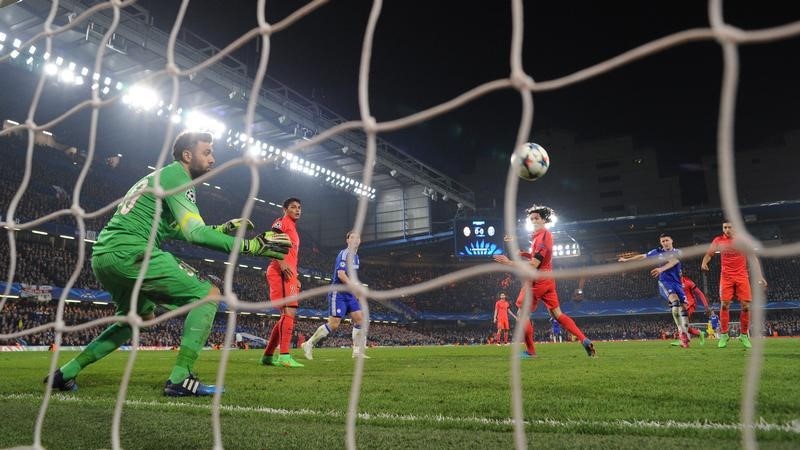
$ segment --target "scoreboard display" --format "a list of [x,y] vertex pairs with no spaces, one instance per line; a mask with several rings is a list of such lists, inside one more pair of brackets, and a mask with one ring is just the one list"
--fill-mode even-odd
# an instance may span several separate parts
[[503,237],[503,223],[501,219],[474,219],[456,220],[454,224],[455,246],[455,254],[460,258],[483,258],[506,253]]

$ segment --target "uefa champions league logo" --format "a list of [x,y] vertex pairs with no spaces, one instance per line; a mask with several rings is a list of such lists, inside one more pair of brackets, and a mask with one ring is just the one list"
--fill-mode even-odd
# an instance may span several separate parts
[[477,240],[479,241],[472,242],[468,245],[464,247],[463,251],[458,252],[460,256],[487,256],[498,255],[503,253],[502,249],[495,244],[484,240]]

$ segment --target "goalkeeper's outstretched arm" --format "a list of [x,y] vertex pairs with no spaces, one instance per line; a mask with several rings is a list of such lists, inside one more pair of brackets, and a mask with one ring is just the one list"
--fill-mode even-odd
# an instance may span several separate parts
[[[177,229],[174,234],[193,244],[199,245],[207,248],[228,252],[233,248],[235,237],[224,234],[234,231],[244,225],[251,229],[253,223],[239,219],[234,219],[218,226],[206,225],[195,204],[185,199],[185,196],[171,196],[164,199],[177,221]],[[253,239],[245,239],[240,246],[240,253],[256,256],[263,256],[281,260],[291,247],[291,242],[286,234],[269,231],[261,234]]]

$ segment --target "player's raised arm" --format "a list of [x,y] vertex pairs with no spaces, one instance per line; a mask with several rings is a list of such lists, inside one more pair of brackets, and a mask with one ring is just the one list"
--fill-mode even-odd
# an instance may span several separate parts
[[637,254],[632,256],[626,257],[623,256],[619,257],[618,262],[623,262],[636,261],[643,260],[647,258],[647,254]]

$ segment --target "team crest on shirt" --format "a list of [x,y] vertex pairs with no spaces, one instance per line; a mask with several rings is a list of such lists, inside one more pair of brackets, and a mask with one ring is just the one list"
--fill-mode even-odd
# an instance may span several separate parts
[[193,187],[189,189],[188,189],[185,194],[187,199],[193,203],[194,204],[196,204],[196,195],[195,188]]

